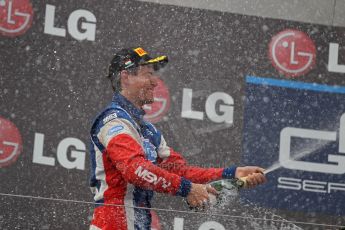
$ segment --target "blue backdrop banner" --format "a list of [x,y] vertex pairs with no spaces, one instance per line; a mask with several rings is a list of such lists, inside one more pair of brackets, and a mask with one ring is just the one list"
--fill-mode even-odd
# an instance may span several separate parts
[[341,206],[345,201],[345,182],[344,178],[345,170],[345,87],[295,81],[246,76],[246,93],[243,140],[244,153],[241,161],[246,165],[261,165],[267,168],[269,183],[265,186],[260,186],[256,189],[244,192],[242,198],[269,207],[310,212],[319,212],[338,215],[344,215],[345,211]]

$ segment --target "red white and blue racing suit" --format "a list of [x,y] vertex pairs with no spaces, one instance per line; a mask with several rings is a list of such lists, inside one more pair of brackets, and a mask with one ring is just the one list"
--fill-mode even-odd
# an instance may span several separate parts
[[179,196],[186,197],[191,190],[191,182],[198,183],[204,183],[222,178],[233,178],[236,168],[235,166],[228,168],[212,168],[206,169],[188,166],[182,156],[167,145],[159,130],[152,124],[143,119],[144,111],[135,107],[132,103],[120,94],[116,93],[110,105],[103,110],[96,118],[91,129],[91,164],[92,168],[90,184],[94,194],[94,201],[99,204],[95,209],[90,229],[122,230],[133,229],[147,230],[151,229],[151,217],[149,209],[131,208],[132,207],[151,207],[150,202],[153,196],[154,191]]

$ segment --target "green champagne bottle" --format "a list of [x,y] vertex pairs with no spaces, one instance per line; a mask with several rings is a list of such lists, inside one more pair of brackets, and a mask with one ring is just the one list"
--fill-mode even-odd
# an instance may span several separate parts
[[236,179],[238,178],[232,179],[223,179],[211,182],[207,185],[213,187],[218,193],[218,195],[214,195],[210,193],[209,194],[209,200],[207,204],[206,204],[202,207],[193,207],[189,206],[191,210],[198,211],[204,211],[209,209],[220,208],[225,206],[229,204],[237,199],[239,194],[239,189],[246,188],[247,186],[246,177],[242,178]]
[[238,179],[237,178],[233,179],[224,179],[211,182],[208,184],[217,190],[218,194],[217,196],[213,195],[214,194],[209,194],[209,205],[212,206],[225,205],[234,200],[238,197],[239,193],[239,189],[246,188],[247,186],[246,177]]

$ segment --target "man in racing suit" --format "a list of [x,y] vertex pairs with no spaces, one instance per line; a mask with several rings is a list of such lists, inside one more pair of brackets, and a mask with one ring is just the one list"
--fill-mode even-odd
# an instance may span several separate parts
[[263,168],[255,167],[240,167],[232,166],[228,168],[211,168],[207,169],[189,166],[181,155],[168,146],[161,132],[152,124],[143,119],[144,114],[143,105],[153,103],[153,91],[157,83],[157,77],[153,72],[169,61],[165,55],[152,59],[146,51],[139,47],[134,49],[123,49],[115,55],[109,68],[109,76],[115,93],[112,101],[96,118],[91,129],[91,147],[90,151],[92,171],[90,185],[94,195],[94,199],[97,204],[91,224],[90,229],[139,229],[147,230],[151,228],[150,202],[153,196],[154,191],[182,197],[186,197],[191,206],[203,206],[208,199],[208,193],[217,193],[214,189],[204,185],[212,180],[248,176],[248,184],[255,186],[264,182]]

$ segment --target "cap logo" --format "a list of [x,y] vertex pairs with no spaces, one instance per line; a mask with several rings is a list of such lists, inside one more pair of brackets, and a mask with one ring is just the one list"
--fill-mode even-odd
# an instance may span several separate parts
[[141,57],[147,54],[147,52],[140,47],[133,50]]
[[125,69],[126,69],[134,65],[134,64],[131,60],[127,60],[126,62],[125,60]]

